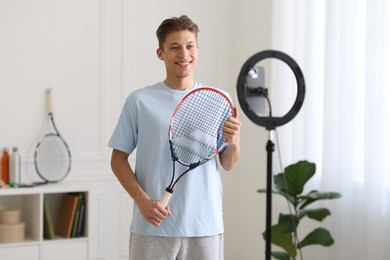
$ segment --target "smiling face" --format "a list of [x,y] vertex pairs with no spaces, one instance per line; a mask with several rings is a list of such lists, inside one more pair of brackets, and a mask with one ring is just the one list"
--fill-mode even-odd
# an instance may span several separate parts
[[196,65],[199,51],[195,34],[187,30],[179,30],[168,34],[162,48],[157,49],[157,55],[160,60],[164,61],[166,69],[166,78],[165,83],[169,86],[176,89],[188,89],[194,87],[193,72]]

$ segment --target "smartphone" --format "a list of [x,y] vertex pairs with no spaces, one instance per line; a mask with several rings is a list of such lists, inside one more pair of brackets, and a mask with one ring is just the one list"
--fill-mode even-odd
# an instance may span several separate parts
[[[264,67],[258,66],[251,68],[246,77],[246,87],[248,88],[247,93],[252,89],[262,88],[266,89],[265,86],[265,74]],[[266,101],[264,96],[260,95],[252,95],[252,94],[246,96],[246,101],[249,107],[249,109],[258,114],[264,114],[266,111]]]

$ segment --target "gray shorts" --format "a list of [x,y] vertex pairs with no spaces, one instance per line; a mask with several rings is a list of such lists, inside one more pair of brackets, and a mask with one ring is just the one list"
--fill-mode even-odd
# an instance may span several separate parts
[[205,237],[186,237],[180,238],[164,237],[142,236],[144,235],[131,234],[129,244],[129,259],[132,260],[223,260],[224,258],[223,250],[224,246],[224,241],[223,234]]

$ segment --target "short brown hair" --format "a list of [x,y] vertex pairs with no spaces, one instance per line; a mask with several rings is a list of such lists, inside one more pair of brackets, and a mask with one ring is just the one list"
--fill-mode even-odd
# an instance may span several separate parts
[[172,17],[163,21],[158,28],[156,32],[159,44],[159,48],[162,49],[167,37],[167,35],[173,32],[184,30],[187,30],[195,34],[196,41],[199,30],[198,26],[188,17],[185,15],[183,15],[179,17]]

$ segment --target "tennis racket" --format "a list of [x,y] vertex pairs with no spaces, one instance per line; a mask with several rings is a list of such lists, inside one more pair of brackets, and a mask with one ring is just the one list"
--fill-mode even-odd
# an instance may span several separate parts
[[41,178],[46,182],[54,183],[62,180],[69,174],[71,167],[71,154],[68,145],[60,134],[55,124],[54,120],[52,102],[52,89],[46,89],[46,98],[48,113],[43,135],[35,147],[34,156],[34,163],[36,171]]
[[[222,151],[227,144],[227,140],[222,136],[222,129],[225,121],[230,117],[235,116],[234,113],[233,105],[228,97],[218,90],[210,88],[199,88],[187,94],[179,104],[173,114],[169,128],[169,140],[173,169],[172,177],[160,200],[164,208],[167,205],[177,183],[185,174],[210,160]],[[175,166],[176,162],[189,167],[175,179]]]

